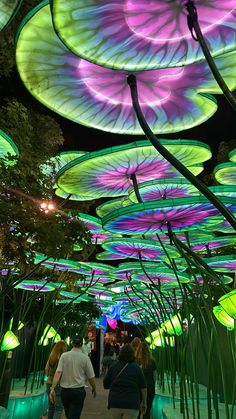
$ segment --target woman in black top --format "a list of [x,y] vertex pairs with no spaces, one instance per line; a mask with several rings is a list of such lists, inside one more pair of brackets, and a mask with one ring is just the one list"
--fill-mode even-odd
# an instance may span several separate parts
[[105,389],[110,389],[108,399],[108,410],[109,408],[113,419],[137,419],[140,410],[144,414],[146,410],[146,382],[142,371],[135,361],[135,356],[134,351],[131,346],[127,344],[121,349],[119,357],[110,367],[103,381]]
[[155,395],[156,370],[156,366],[155,362],[151,356],[150,350],[148,346],[145,342],[141,342],[138,347],[135,353],[137,363],[139,364],[143,371],[146,380],[147,386],[147,407],[146,412],[143,416],[143,419],[150,419],[151,417],[151,411],[152,405]]

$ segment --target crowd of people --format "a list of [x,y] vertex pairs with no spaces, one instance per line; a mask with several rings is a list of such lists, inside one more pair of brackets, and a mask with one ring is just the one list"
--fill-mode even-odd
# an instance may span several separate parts
[[[113,419],[150,419],[152,405],[155,394],[156,366],[147,344],[137,337],[129,344],[112,345],[108,342],[104,345],[103,368],[103,384],[105,389],[109,389],[108,400],[108,408]],[[72,349],[67,352],[67,348],[64,340],[56,343],[48,359],[45,369],[47,376],[48,410],[47,419],[61,419],[63,410],[67,419],[80,419],[86,395],[87,382],[91,387],[93,396],[96,397],[96,384],[94,371],[90,358],[91,347],[88,339],[83,340],[80,336],[75,336],[72,340]]]

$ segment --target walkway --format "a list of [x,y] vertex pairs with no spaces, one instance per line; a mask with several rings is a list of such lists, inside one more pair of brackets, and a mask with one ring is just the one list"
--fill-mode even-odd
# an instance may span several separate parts
[[[96,398],[93,398],[91,392],[91,387],[86,388],[86,391],[87,395],[85,401],[84,407],[81,415],[81,419],[111,419],[111,417],[107,408],[107,406],[108,390],[104,390],[103,387],[102,379],[100,378],[96,378],[97,395]],[[63,419],[65,418],[64,416]]]

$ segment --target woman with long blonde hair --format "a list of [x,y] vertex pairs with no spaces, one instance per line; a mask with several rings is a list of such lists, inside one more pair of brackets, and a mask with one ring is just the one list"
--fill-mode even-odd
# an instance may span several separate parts
[[144,419],[150,419],[151,417],[151,411],[152,405],[155,395],[156,370],[156,365],[154,360],[151,355],[150,349],[146,343],[141,341],[137,348],[135,353],[136,361],[139,364],[143,371],[147,384],[147,408],[145,414],[141,417]]
[[56,399],[55,397],[55,403],[52,403],[49,397],[50,390],[57,367],[60,357],[63,353],[67,351],[67,347],[65,342],[61,340],[61,341],[57,342],[53,348],[50,354],[47,362],[45,368],[46,375],[48,376],[46,384],[47,388],[48,400],[48,419],[60,419],[63,411],[63,407],[60,394],[61,390],[60,385],[55,386]]

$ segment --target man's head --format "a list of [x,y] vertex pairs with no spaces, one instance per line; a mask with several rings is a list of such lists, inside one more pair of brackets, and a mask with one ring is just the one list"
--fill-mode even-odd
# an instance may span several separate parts
[[75,336],[74,336],[72,340],[72,344],[74,347],[78,347],[82,346],[83,342],[83,338],[81,336],[77,335]]

